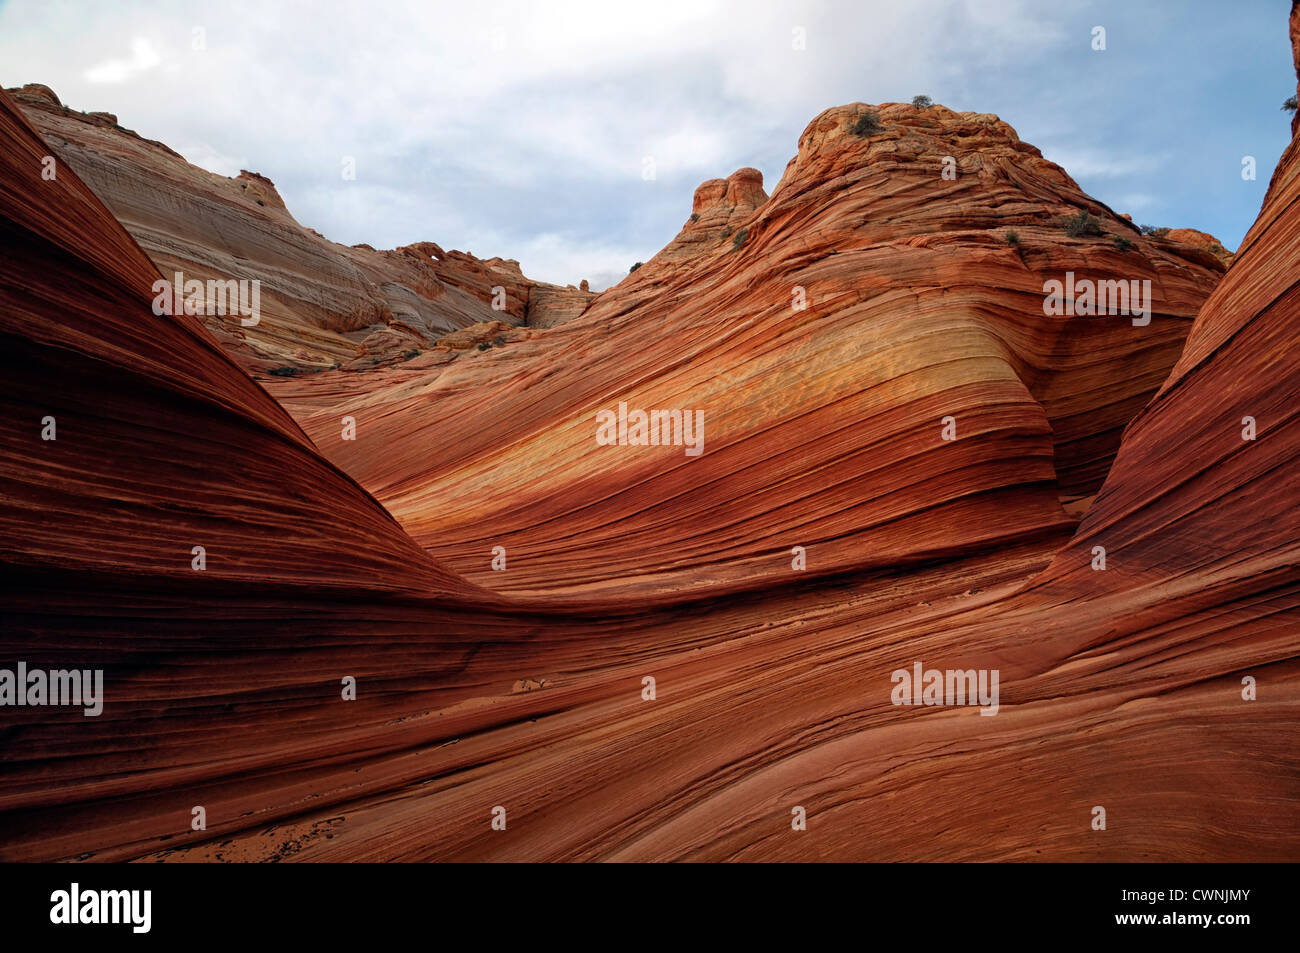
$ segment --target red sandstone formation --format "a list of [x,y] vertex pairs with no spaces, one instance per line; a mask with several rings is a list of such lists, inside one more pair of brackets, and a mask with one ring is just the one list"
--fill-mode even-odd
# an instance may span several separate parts
[[[7,859],[305,860],[452,859],[1296,860],[1300,693],[1300,547],[1295,530],[1300,354],[1291,346],[1300,294],[1300,136],[1284,152],[1258,219],[1220,282],[1213,253],[1186,243],[1142,239],[992,118],[882,106],[883,132],[863,139],[848,131],[863,107],[829,110],[811,124],[784,179],[766,199],[747,171],[708,187],[683,235],[577,319],[550,330],[492,328],[520,336],[507,347],[424,353],[398,368],[275,383],[317,444],[394,510],[416,541],[313,445],[194,318],[158,318],[149,309],[153,265],[74,174],[40,180],[44,142],[0,95],[0,330],[4,345],[0,528],[5,660],[107,669],[105,714],[1,707],[0,855]],[[591,410],[615,401],[707,408],[705,453],[677,466],[637,458],[665,447],[593,447]],[[1043,316],[1041,283],[1061,272],[1151,279],[1153,322]],[[891,704],[892,673],[914,665],[1000,671],[999,712]],[[489,593],[442,567],[505,539],[508,564]],[[1062,235],[1059,218],[1080,207],[1133,243]],[[1097,495],[1076,529],[1058,502]],[[950,153],[963,175],[934,182],[933,160]],[[347,407],[357,440],[329,440]],[[207,542],[208,569],[189,568],[194,543]],[[343,675],[358,678],[356,702],[339,698]],[[809,294],[805,312],[788,307],[793,283]],[[190,830],[192,806],[206,807],[208,830]],[[955,416],[957,440],[942,440],[940,416]],[[57,418],[58,440],[40,440],[45,415]],[[790,568],[794,544],[806,546],[807,569]]]
[[[436,368],[404,368],[345,382],[303,380],[268,385],[327,455],[368,488],[434,556],[483,585],[511,592],[590,597],[771,585],[787,576],[793,545],[809,549],[811,574],[893,568],[1041,539],[1063,540],[1107,472],[1123,428],[1169,373],[1194,314],[1225,267],[1211,253],[1178,241],[1148,239],[1089,196],[996,117],[901,105],[879,107],[883,131],[863,137],[852,130],[867,106],[829,109],[811,123],[770,199],[753,168],[699,186],[685,228],[665,249],[561,328]],[[703,411],[705,453],[694,459],[678,448],[597,446],[595,415],[624,403],[631,409],[675,408]],[[1130,316],[1062,317],[1044,315],[1044,283],[1081,279],[1149,281],[1154,317],[1139,327]],[[1061,223],[1081,209],[1099,218],[1105,233],[1072,239]],[[363,437],[341,441],[339,419],[354,414]],[[509,552],[509,572],[490,570],[495,545]],[[938,442],[946,418],[953,418],[957,441]]]
[[[1300,142],[1298,138],[1284,155],[1262,212],[1227,276],[1204,305],[1173,374],[1127,431],[1111,472],[1075,537],[1041,573],[1033,547],[924,567],[893,578],[802,584],[793,577],[756,597],[681,605],[668,631],[643,631],[632,654],[605,675],[556,673],[548,690],[527,692],[547,714],[516,736],[506,728],[460,742],[477,745],[480,775],[346,812],[341,834],[308,850],[313,859],[345,859],[358,843],[423,844],[408,857],[597,859],[1296,859],[1300,842],[1293,818],[1300,756],[1292,736],[1300,702],[1300,584],[1294,470],[1300,450],[1300,358],[1289,345],[1300,259]],[[999,667],[1006,682],[998,715],[987,719],[968,709],[901,709],[885,699],[891,671],[915,660],[955,667]],[[324,814],[235,841],[238,856],[263,856],[285,837],[310,838]],[[486,805],[512,805],[509,832],[491,832]],[[639,677],[654,674],[661,694],[653,704],[636,696]],[[807,811],[808,830],[792,832],[789,814],[796,805]],[[428,843],[428,816],[453,819]],[[1254,441],[1241,436],[1246,415],[1260,428]],[[1105,831],[1092,829],[1098,806],[1109,812]],[[1096,569],[1097,545],[1106,548],[1107,568]],[[1262,694],[1244,699],[1247,677]]]
[[1164,237],[1168,240],[1207,250],[1227,266],[1231,264],[1233,257],[1214,236],[1196,229],[1184,228],[1169,229]]
[[[465,684],[464,664],[480,623],[450,607],[477,598],[475,589],[433,563],[367,494],[319,455],[285,412],[225,354],[196,318],[157,316],[150,309],[156,268],[74,172],[64,166],[53,181],[40,175],[48,148],[7,98],[0,95],[0,333],[3,337],[3,504],[0,509],[4,665],[105,668],[108,700],[101,717],[87,719],[80,710],[0,707],[6,751],[0,774],[0,853],[5,859],[69,857],[112,847],[117,855],[138,851],[177,829],[168,812],[196,794],[229,802],[230,820],[296,801],[293,786],[345,750],[358,759],[385,733],[383,726],[434,685]],[[345,674],[372,686],[349,708],[329,704]],[[228,779],[244,771],[283,779],[232,785]],[[194,546],[203,546],[206,569],[194,570]],[[285,786],[268,803],[264,784]]]
[[[257,279],[262,283],[261,322],[251,327],[221,314],[206,318],[208,327],[247,369],[313,371],[343,365],[355,370],[400,360],[410,351],[430,347],[439,335],[477,322],[502,319],[517,325],[550,326],[582,312],[592,295],[524,278],[517,262],[493,258],[485,261],[426,242],[391,251],[338,245],[297,224],[269,178],[246,170],[233,180],[198,169],[169,148],[118,126],[114,117],[101,113],[81,113],[63,106],[49,87],[32,84],[9,91],[58,157],[72,166],[134,237],[165,277],[178,272],[198,280]],[[504,288],[504,310],[493,309],[495,287]]]

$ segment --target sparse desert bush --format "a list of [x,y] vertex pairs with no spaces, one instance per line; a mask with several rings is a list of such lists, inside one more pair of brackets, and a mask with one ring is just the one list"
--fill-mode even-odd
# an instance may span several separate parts
[[876,111],[872,109],[866,109],[858,118],[851,128],[852,132],[858,136],[867,137],[879,133],[883,129]]
[[1088,212],[1082,210],[1075,214],[1064,218],[1062,222],[1062,226],[1070,237],[1100,236],[1103,232],[1098,221]]
[[1297,111],[1298,106],[1300,106],[1295,95],[1292,95],[1285,100],[1281,108],[1285,111],[1293,112]]
[[636,262],[631,266],[629,270],[629,274],[630,274],[643,266],[643,262]]
[[298,368],[291,366],[284,366],[270,369],[268,373],[274,376],[285,377],[293,377],[298,375]]
[[1020,242],[1020,238],[1018,232],[1014,230],[1008,230],[1004,236],[1005,243],[1009,246],[1019,246]]
[[920,109],[933,105],[932,99],[927,95],[922,94],[913,97],[912,104],[915,108]]
[[421,352],[419,349],[408,349],[404,354],[404,358],[408,360],[413,358],[419,356]]
[[1142,225],[1138,228],[1143,235],[1158,238],[1165,238],[1171,230],[1167,227],[1159,227],[1148,225]]
[[738,250],[746,242],[748,235],[748,228],[745,227],[736,232],[733,238],[733,250]]
[[1120,252],[1127,252],[1132,248],[1132,244],[1131,240],[1124,236],[1116,235],[1111,239],[1114,245]]

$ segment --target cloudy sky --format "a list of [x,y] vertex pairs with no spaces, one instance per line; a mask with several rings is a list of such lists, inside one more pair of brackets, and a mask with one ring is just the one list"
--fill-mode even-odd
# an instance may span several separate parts
[[[45,83],[73,108],[116,113],[122,125],[167,143],[196,164],[229,176],[247,168],[272,178],[297,219],[337,241],[391,247],[427,239],[485,257],[515,257],[532,278],[604,288],[668,242],[687,218],[696,184],[754,165],[774,187],[805,125],[822,109],[843,103],[904,101],[921,92],[954,109],[996,113],[1071,173],[1087,191],[1140,223],[1203,228],[1234,250],[1257,213],[1273,167],[1290,136],[1282,101],[1295,91],[1284,0],[950,0],[913,0],[561,2],[215,2],[0,0],[0,84]],[[1257,160],[1256,179],[1242,179],[1244,156]],[[356,180],[343,179],[344,156],[355,160]],[[1097,26],[1105,28],[1105,51],[1092,49]]]

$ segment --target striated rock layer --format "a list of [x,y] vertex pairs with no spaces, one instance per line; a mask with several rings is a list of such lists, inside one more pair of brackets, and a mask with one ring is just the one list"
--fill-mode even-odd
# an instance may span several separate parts
[[[402,788],[402,794],[237,837],[226,847],[182,852],[190,859],[274,856],[288,842],[315,860],[385,857],[456,859],[1295,860],[1300,854],[1295,727],[1300,711],[1300,544],[1295,529],[1300,359],[1288,345],[1297,305],[1294,277],[1300,270],[1300,145],[1299,139],[1285,153],[1260,216],[1226,277],[1202,308],[1174,371],[1127,430],[1111,471],[1073,539],[1044,568],[1034,547],[922,567],[888,579],[794,577],[749,598],[719,598],[681,605],[667,630],[648,629],[631,655],[602,646],[607,672],[540,672],[520,697],[536,699],[537,725],[501,727],[458,741],[457,766],[476,769]],[[999,712],[987,718],[968,707],[911,708],[891,705],[892,672],[918,662],[944,669],[997,669],[1003,678]],[[490,809],[508,805],[509,830],[492,831]],[[653,703],[637,693],[646,674],[658,680]],[[794,809],[807,811],[807,831],[792,830]],[[1254,418],[1256,438],[1243,440],[1243,417]],[[332,838],[317,833],[332,818]]]
[[[389,746],[384,726],[436,687],[444,701],[464,693],[492,667],[490,643],[527,639],[528,627],[451,608],[478,599],[476,589],[434,563],[362,489],[320,456],[286,413],[226,355],[195,318],[156,316],[150,306],[157,269],[83,182],[65,166],[53,181],[41,178],[47,147],[7,97],[0,95],[0,354],[3,409],[0,413],[0,666],[105,670],[104,713],[87,718],[79,708],[0,707],[0,855],[9,860],[68,857],[113,846],[120,856],[177,831],[175,812],[204,790],[238,815],[287,810],[307,796],[297,787],[325,762],[363,758]],[[355,703],[336,703],[345,674],[368,684]],[[478,657],[474,675],[464,669],[468,657]],[[227,779],[247,774],[239,789]]]
[[[105,713],[1,708],[0,853],[5,859],[304,860],[457,859],[1297,860],[1300,558],[1295,524],[1300,358],[1291,347],[1300,264],[1300,138],[1283,155],[1258,221],[1190,328],[1181,310],[1214,281],[1214,254],[1134,237],[1131,268],[1162,286],[1151,325],[1071,318],[1056,329],[1029,306],[1056,268],[1109,262],[1119,246],[1098,236],[1062,240],[1050,191],[1015,220],[1025,259],[978,226],[927,230],[890,206],[925,188],[900,166],[873,190],[853,191],[862,151],[889,157],[905,138],[847,139],[861,106],[824,113],[769,200],[745,171],[724,189],[709,185],[695,226],[718,229],[723,248],[676,242],[575,321],[493,348],[486,329],[441,366],[277,383],[321,447],[385,499],[401,501],[401,482],[359,458],[362,450],[408,469],[412,539],[340,470],[323,461],[285,413],[244,376],[197,321],[149,314],[150,262],[75,176],[49,191],[38,175],[44,143],[0,97],[0,333],[3,337],[3,658],[107,668]],[[486,467],[464,445],[478,446],[522,500],[502,589],[545,590],[528,599],[479,589],[436,562],[429,475]],[[562,435],[574,402],[595,408],[618,394],[650,407],[717,393],[719,427],[670,480],[659,466],[618,462],[650,448],[611,447],[594,483]],[[893,672],[924,667],[999,671],[998,710],[892,705]],[[1032,192],[1057,175],[990,120],[944,117],[1030,158],[999,165],[993,141],[962,161],[1018,170]],[[758,307],[765,272],[745,266],[745,253],[770,256],[772,295],[802,276],[810,307],[780,319]],[[722,539],[727,518],[738,526],[709,569],[654,561],[656,532],[684,551]],[[453,529],[478,514],[486,543],[504,517],[468,484],[440,516]],[[996,175],[950,202],[980,222],[1007,206]],[[1180,355],[1151,400],[1127,414],[1166,347]],[[358,440],[330,446],[323,421],[350,402]],[[745,566],[747,538],[767,535],[775,569]],[[1060,498],[1097,494],[1074,534]],[[529,356],[544,345],[572,356],[585,375]],[[837,252],[809,263],[783,248],[820,240]],[[815,531],[804,571],[791,569],[788,544]],[[918,117],[911,107],[884,107],[885,133]],[[195,537],[212,540],[206,572],[189,568]],[[606,527],[611,501],[627,497],[622,534]],[[58,441],[40,441],[41,416],[58,417]],[[358,677],[357,701],[338,697],[346,674]],[[192,806],[206,807],[208,830],[190,830]],[[939,416],[956,417],[957,440],[943,441]],[[822,454],[813,432],[857,463]],[[1132,416],[1116,452],[1108,430]],[[1092,204],[1105,229],[1126,228]]]
[[[352,379],[333,375],[269,385],[325,454],[366,486],[434,556],[485,586],[515,593],[597,599],[769,585],[787,577],[793,546],[805,547],[811,574],[911,565],[1040,538],[1062,542],[1102,482],[1124,427],[1157,389],[1178,356],[1191,320],[1225,266],[1200,245],[1147,237],[1092,198],[997,117],[896,104],[873,109],[860,104],[828,110],[810,124],[770,198],[753,168],[699,186],[690,220],[670,245],[571,321],[503,348]],[[675,409],[703,421],[702,453],[691,457],[682,446],[601,446],[596,439],[599,413]],[[1045,285],[1075,282],[1138,282],[1150,315],[1045,315]],[[1071,238],[1064,220],[1081,212],[1095,217],[1094,233]],[[508,552],[508,572],[491,571],[491,552],[498,545]],[[343,440],[340,420],[357,420],[357,440]],[[878,114],[880,129],[860,135],[858,123]]]
[[[133,236],[169,280],[179,271],[187,280],[255,279],[261,282],[260,322],[246,327],[237,315],[208,315],[206,325],[249,371],[290,373],[340,366],[356,370],[412,356],[409,352],[435,348],[441,335],[481,321],[502,320],[514,325],[549,326],[581,312],[593,295],[572,286],[564,288],[526,279],[515,260],[482,259],[426,241],[392,251],[339,245],[296,223],[270,179],[247,170],[230,179],[192,166],[170,148],[121,127],[109,113],[79,113],[63,105],[48,87],[32,84],[9,91],[60,160],[70,164]],[[494,288],[503,288],[503,309],[493,309]],[[344,197],[349,182],[339,182]]]

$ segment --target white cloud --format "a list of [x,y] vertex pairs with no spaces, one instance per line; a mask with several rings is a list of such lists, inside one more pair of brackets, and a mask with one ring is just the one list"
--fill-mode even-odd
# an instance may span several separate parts
[[[906,101],[921,92],[952,108],[997,112],[1080,181],[1132,192],[1162,191],[1150,178],[1171,174],[1167,157],[1188,151],[1164,140],[1154,150],[1131,132],[1149,128],[1114,109],[1081,119],[1066,103],[1089,95],[1113,106],[1132,100],[1118,42],[1099,73],[1087,74],[1089,28],[1102,13],[1076,0],[1037,5],[1026,0],[754,0],[658,0],[654,3],[478,1],[470,3],[233,0],[215,7],[203,2],[15,0],[0,6],[0,83],[46,82],[73,108],[113,112],[126,127],[169,144],[203,167],[225,174],[247,167],[273,178],[294,215],[337,241],[387,247],[423,240],[519,259],[528,275],[562,283],[619,272],[668,243],[687,216],[694,186],[744,166],[757,166],[774,187],[805,125],[823,109],[848,102]],[[337,191],[341,156],[356,156],[359,189],[345,196]],[[1126,36],[1118,19],[1129,0],[1096,0],[1117,23],[1111,38]],[[642,181],[642,158],[656,158],[656,180]],[[803,28],[807,48],[794,49],[793,28]],[[194,30],[203,30],[203,49],[193,49]]]
[[[337,3],[268,8],[264,3],[232,2],[216,19],[203,4],[84,6],[72,17],[65,8],[20,0],[0,9],[0,58],[7,83],[44,81],[74,108],[114,111],[124,125],[173,145],[202,167],[226,174],[251,166],[274,179],[294,215],[337,240],[387,246],[427,239],[518,258],[530,275],[567,284],[598,272],[614,275],[663,246],[685,219],[697,183],[757,164],[774,184],[804,124],[824,108],[844,101],[910,96],[921,87],[952,42],[966,42],[961,23],[989,33],[981,60],[1043,42],[1021,3],[983,4],[734,4],[711,0],[664,0],[651,6],[591,0],[545,5],[497,0],[455,5]],[[376,204],[333,204],[341,155],[353,155]],[[130,42],[131,57],[102,60],[104,47]],[[158,67],[168,71],[166,83],[130,83]],[[808,50],[792,50],[793,27],[806,28]],[[655,182],[642,181],[642,160],[650,155],[656,162]],[[206,50],[190,49],[194,28],[203,28]]]
[[530,239],[515,257],[522,262],[527,260],[540,273],[556,273],[573,268],[575,259],[582,262],[581,272],[567,272],[573,276],[562,283],[578,284],[582,279],[588,279],[592,290],[603,290],[627,276],[630,265],[636,260],[636,250],[627,247],[615,248],[606,242],[575,241],[564,236],[546,233]]
[[89,82],[97,84],[110,83],[121,83],[160,64],[163,59],[146,37],[134,37],[131,42],[131,57],[108,60],[86,70],[85,77]]
[[1045,157],[1061,166],[1076,180],[1104,178],[1119,178],[1154,172],[1162,168],[1171,158],[1167,153],[1151,154],[1135,154],[1113,153],[1091,150],[1043,146],[1042,150]]
[[228,177],[236,177],[242,169],[248,168],[247,160],[227,155],[206,142],[190,143],[180,141],[167,144],[185,158],[191,164],[216,174]]

